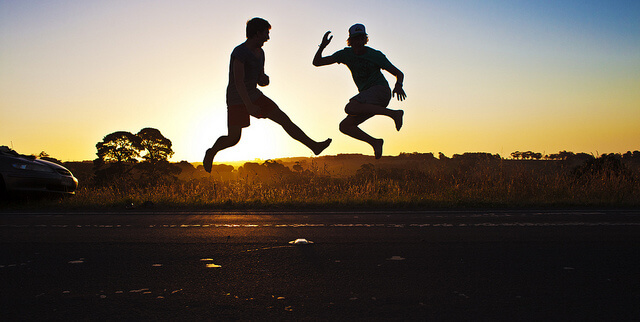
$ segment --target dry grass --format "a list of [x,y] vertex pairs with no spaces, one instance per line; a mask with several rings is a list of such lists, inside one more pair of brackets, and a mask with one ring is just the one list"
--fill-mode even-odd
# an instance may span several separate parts
[[536,161],[520,162],[492,160],[468,163],[440,162],[435,161],[423,167],[411,169],[383,169],[371,168],[348,178],[335,178],[313,174],[302,174],[291,172],[286,175],[275,173],[267,178],[247,177],[231,180],[206,178],[178,181],[142,187],[131,184],[122,184],[105,187],[81,187],[73,198],[41,201],[28,205],[35,207],[60,207],[68,209],[105,209],[130,207],[160,209],[259,209],[344,208],[431,208],[490,207],[636,207],[640,205],[640,177],[638,171],[625,167],[621,170],[604,168],[597,171],[578,172],[579,167],[567,167],[560,163]]

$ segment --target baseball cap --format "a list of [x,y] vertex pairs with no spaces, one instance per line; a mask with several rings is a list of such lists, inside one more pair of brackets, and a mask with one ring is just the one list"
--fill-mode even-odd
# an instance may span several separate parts
[[349,37],[350,37],[361,34],[367,35],[366,34],[365,26],[362,24],[357,23],[359,24],[355,24],[349,28]]

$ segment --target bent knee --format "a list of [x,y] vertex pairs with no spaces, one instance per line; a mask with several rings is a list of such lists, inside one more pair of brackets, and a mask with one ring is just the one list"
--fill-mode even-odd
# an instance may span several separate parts
[[350,114],[356,114],[356,112],[355,105],[358,104],[358,103],[354,101],[350,101],[345,107],[344,109],[345,113]]
[[232,130],[230,129],[226,137],[229,142],[234,142],[234,144],[239,142],[241,138],[241,130]]
[[239,142],[241,138],[241,134],[239,134],[230,136],[229,137],[232,142],[238,143]]
[[352,129],[354,125],[348,119],[344,119],[346,120],[341,121],[339,125],[339,130],[343,133],[344,133],[348,132],[351,127]]

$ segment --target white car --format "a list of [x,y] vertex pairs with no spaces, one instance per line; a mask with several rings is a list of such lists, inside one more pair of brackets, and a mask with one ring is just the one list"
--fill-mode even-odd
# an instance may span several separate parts
[[31,156],[21,155],[5,146],[0,146],[0,193],[5,194],[19,192],[41,192],[67,194],[74,194],[79,182],[68,169],[58,164]]

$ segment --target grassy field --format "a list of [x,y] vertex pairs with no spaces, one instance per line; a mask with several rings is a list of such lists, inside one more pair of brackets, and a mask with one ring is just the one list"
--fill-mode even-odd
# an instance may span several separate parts
[[[640,171],[637,162],[626,162],[616,157],[601,157],[588,160],[549,161],[545,160],[508,160],[492,158],[460,158],[456,159],[404,158],[367,162],[357,161],[360,167],[349,165],[356,170],[346,175],[343,171],[314,159],[285,166],[286,162],[250,163],[226,173],[205,174],[201,168],[183,170],[179,180],[174,178],[143,183],[132,177],[122,178],[109,184],[96,185],[90,183],[92,179],[84,179],[75,196],[61,199],[27,199],[5,202],[4,209],[44,208],[67,209],[201,209],[205,210],[252,209],[308,209],[353,208],[379,209],[384,208],[406,209],[502,207],[640,207]],[[349,168],[342,161],[339,169]]]

